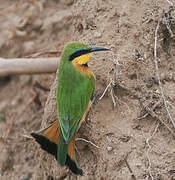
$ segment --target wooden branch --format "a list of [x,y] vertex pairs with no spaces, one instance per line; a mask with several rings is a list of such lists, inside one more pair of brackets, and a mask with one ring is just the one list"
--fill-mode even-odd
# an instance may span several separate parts
[[20,74],[34,74],[47,73],[51,73],[56,72],[59,63],[59,59],[58,57],[56,58],[24,58],[8,59],[0,58],[0,77],[4,76]]

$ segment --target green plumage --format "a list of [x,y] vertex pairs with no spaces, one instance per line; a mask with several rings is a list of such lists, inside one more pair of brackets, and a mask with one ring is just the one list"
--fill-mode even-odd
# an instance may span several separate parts
[[80,120],[85,118],[85,116],[89,110],[89,103],[94,91],[95,85],[95,79],[93,74],[88,67],[87,63],[91,55],[90,53],[97,51],[108,51],[109,49],[97,47],[90,47],[86,45],[77,42],[73,42],[67,44],[62,53],[60,63],[58,76],[57,95],[57,100],[58,120],[53,123],[47,127],[39,131],[33,132],[31,134],[40,145],[42,149],[55,156],[59,164],[62,166],[66,165],[74,174],[79,175],[83,175],[83,172],[81,168],[79,168],[75,155],[75,134],[77,130]]
[[[72,63],[69,59],[70,55],[76,50],[82,48],[89,48],[89,47],[83,44],[77,43],[69,43],[65,48],[61,57],[60,65],[59,69],[58,78],[59,79],[57,87],[57,101],[58,117],[61,129],[61,133],[64,140],[65,141],[62,141],[64,145],[63,146],[68,143],[76,131],[78,124],[82,117],[87,107],[91,97],[93,95],[95,84],[95,80],[93,76],[87,76],[81,73],[74,67]],[[57,155],[63,157],[66,153],[67,155],[67,148],[60,147],[60,151],[58,149]],[[62,161],[65,161],[64,157],[63,160],[59,159]],[[64,162],[60,162],[60,164],[62,163]],[[60,146],[60,142],[59,145]]]
[[60,165],[63,166],[65,165],[67,156],[68,148],[68,144],[65,144],[64,141],[63,136],[60,136],[58,144],[57,155],[57,159]]

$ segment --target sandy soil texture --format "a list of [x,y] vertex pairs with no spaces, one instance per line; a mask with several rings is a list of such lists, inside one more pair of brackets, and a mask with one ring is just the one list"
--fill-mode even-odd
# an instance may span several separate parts
[[[0,180],[74,180],[134,180],[130,168],[137,180],[175,180],[175,142],[174,135],[175,131],[169,119],[163,103],[162,97],[156,74],[154,60],[154,46],[155,30],[158,23],[160,21],[157,37],[157,56],[160,78],[171,116],[175,120],[175,46],[174,42],[175,26],[175,11],[166,0],[141,0],[127,0],[123,1],[115,0],[39,0],[15,0],[1,0],[5,3],[0,3],[0,57],[25,57],[40,52],[58,51],[54,54],[50,53],[41,54],[42,57],[59,56],[64,46],[67,42],[76,40],[87,43],[93,46],[100,46],[112,49],[113,53],[106,52],[94,54],[89,64],[96,76],[96,89],[98,97],[86,121],[82,125],[77,135],[76,147],[78,161],[84,172],[84,176],[75,176],[66,168],[61,168],[57,163],[54,158],[41,150],[36,142],[28,137],[31,131],[39,129],[54,121],[57,116],[56,107],[56,74],[26,75],[0,78]],[[77,138],[83,138],[97,145],[97,147]],[[105,94],[101,97],[107,86],[108,88]]]

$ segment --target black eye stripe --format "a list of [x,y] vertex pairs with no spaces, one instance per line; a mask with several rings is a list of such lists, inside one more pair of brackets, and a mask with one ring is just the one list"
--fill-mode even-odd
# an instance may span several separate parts
[[82,55],[97,51],[110,51],[110,49],[97,47],[93,47],[95,48],[84,49],[86,48],[81,48],[76,50],[70,55],[69,60],[70,61],[71,61],[76,58]]
[[77,51],[71,55],[70,54],[69,61],[71,61],[76,58],[82,55],[90,53],[91,52],[87,49],[83,50],[81,50]]

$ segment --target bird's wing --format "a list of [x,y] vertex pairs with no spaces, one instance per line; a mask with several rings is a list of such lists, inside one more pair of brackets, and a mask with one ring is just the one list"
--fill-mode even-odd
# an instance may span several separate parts
[[76,131],[78,124],[84,113],[87,107],[91,97],[93,95],[95,84],[95,80],[93,76],[86,76],[81,74],[77,71],[73,69],[67,69],[65,73],[64,69],[63,71],[59,73],[59,80],[57,88],[57,104],[59,120],[61,131],[65,141],[68,142]]

